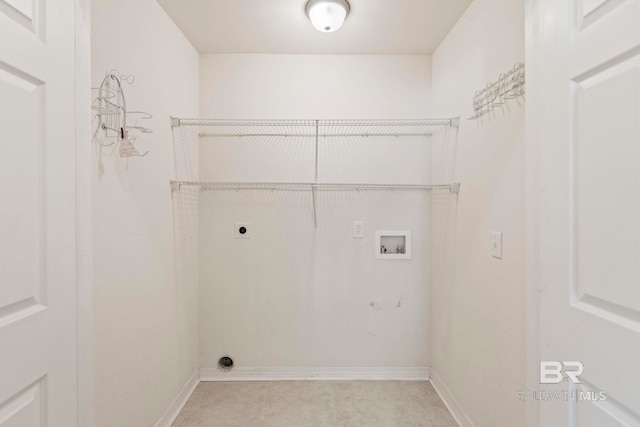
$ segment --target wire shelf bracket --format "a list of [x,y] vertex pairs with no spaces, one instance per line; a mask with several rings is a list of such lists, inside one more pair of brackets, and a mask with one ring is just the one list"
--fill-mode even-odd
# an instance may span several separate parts
[[170,118],[171,122],[171,128],[181,127],[181,122],[180,118],[172,117]]

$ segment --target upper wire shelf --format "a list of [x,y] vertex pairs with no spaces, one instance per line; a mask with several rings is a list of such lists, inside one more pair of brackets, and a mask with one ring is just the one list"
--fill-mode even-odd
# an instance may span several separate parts
[[248,137],[253,136],[306,137],[310,138],[321,137],[356,137],[393,136],[397,137],[406,136],[430,136],[439,131],[447,128],[459,126],[459,118],[453,118],[382,120],[256,120],[234,119],[192,119],[172,118],[172,127],[184,127],[195,128],[201,138],[214,137]]

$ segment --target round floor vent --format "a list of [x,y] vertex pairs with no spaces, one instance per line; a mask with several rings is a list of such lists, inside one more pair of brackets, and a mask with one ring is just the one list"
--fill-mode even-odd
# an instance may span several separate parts
[[223,370],[229,370],[233,368],[234,363],[232,358],[227,356],[224,356],[219,359],[218,363],[218,367]]

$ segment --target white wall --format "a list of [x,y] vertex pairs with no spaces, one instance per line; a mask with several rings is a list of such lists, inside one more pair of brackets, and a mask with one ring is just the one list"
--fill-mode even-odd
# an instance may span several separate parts
[[305,55],[225,54],[221,55],[203,55],[201,59],[201,111],[203,117],[234,118],[289,118],[293,119],[304,118],[313,119],[352,118],[356,119],[379,118],[422,118],[430,116],[431,83],[430,78],[431,60],[429,56],[410,55]]
[[138,147],[151,151],[147,157],[130,159],[128,165],[109,149],[96,150],[93,182],[94,202],[95,364],[95,426],[150,427],[155,425],[197,367],[198,350],[197,327],[197,285],[176,278],[180,272],[174,254],[173,209],[168,181],[173,175],[173,154],[169,116],[198,116],[198,54],[154,0],[93,0],[92,7],[93,86],[98,86],[107,71],[114,69],[136,76],[135,84],[124,86],[129,109],[149,111],[155,117],[146,123],[155,133],[139,137]]
[[[475,0],[433,55],[433,105],[435,115],[462,114],[462,119],[457,144],[434,146],[433,171],[435,180],[451,175],[463,183],[458,202],[443,198],[434,198],[432,202],[433,263],[432,280],[431,355],[433,374],[449,392],[469,418],[463,420],[463,424],[494,427],[524,425],[524,404],[517,400],[516,391],[524,389],[525,283],[525,216],[524,108],[515,102],[510,103],[510,112],[497,111],[494,118],[479,122],[466,120],[472,113],[473,93],[524,58],[524,2],[508,0]],[[504,232],[504,259],[498,260],[489,256],[490,231]]]
[[[318,230],[313,227],[311,195],[307,192],[203,192],[200,211],[200,320],[200,366],[214,368],[220,355],[231,354],[238,367],[428,367],[428,358],[428,196],[423,193],[399,192],[356,192],[320,193],[318,197]],[[417,118],[431,116],[430,58],[425,56],[252,55],[209,55],[201,57],[201,117],[229,118]],[[248,138],[202,143],[200,152],[202,180],[313,181],[313,139],[274,139],[262,143]],[[354,138],[320,142],[320,181],[383,182],[427,182],[429,173],[429,144],[423,141],[371,140]],[[374,235],[377,229],[411,230],[414,236],[412,261],[376,261]],[[236,221],[252,222],[253,236],[250,240],[234,240],[233,226]],[[364,221],[365,240],[352,239],[352,221]]]

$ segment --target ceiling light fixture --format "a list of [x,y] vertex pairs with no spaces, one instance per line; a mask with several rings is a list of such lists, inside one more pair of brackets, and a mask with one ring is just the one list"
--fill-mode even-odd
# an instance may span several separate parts
[[350,10],[350,3],[346,0],[309,0],[306,6],[306,12],[314,27],[321,32],[333,32],[339,29],[343,24]]

